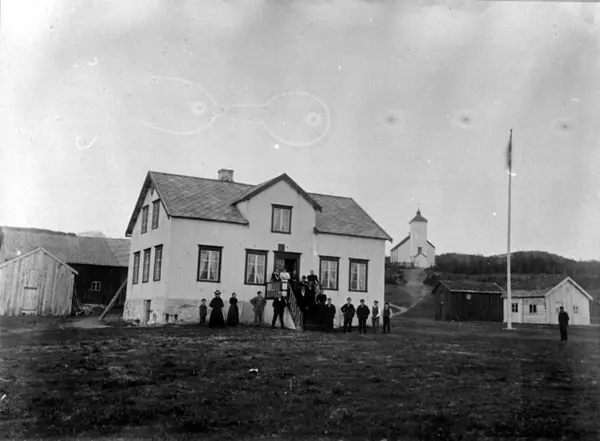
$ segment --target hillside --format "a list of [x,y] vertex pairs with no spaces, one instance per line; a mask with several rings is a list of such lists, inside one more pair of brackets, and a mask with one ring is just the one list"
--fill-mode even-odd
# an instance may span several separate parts
[[[546,252],[533,251],[511,253],[511,284],[513,289],[524,289],[522,290],[549,288],[555,285],[568,276],[574,280],[593,296],[592,311],[592,316],[600,316],[600,261],[577,261]],[[450,253],[437,256],[435,268],[423,270],[427,276],[422,282],[430,292],[439,280],[468,280],[494,282],[506,290],[506,255],[489,256]],[[394,264],[386,263],[386,298],[394,298],[398,301],[403,301],[399,305],[409,307],[416,303],[417,297],[410,294],[416,291],[414,285],[408,293],[405,276],[410,270],[403,269]],[[419,309],[430,309],[432,305],[427,305],[427,298],[425,302],[407,313],[421,315]]]

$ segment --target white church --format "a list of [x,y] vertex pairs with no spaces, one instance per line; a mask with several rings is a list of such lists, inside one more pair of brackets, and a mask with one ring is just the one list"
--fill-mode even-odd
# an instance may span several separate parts
[[401,263],[406,267],[427,268],[435,265],[435,247],[427,238],[427,228],[428,220],[421,215],[420,209],[418,209],[415,217],[409,222],[410,228],[409,235],[391,249],[390,262],[395,263]]

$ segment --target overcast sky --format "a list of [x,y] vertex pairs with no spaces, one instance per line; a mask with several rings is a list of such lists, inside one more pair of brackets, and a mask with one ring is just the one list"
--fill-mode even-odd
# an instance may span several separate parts
[[[96,230],[122,238],[146,173],[151,170],[215,178],[219,168],[235,169],[235,181],[257,184],[285,171],[307,191],[353,197],[397,242],[405,236],[418,205],[429,222],[429,237],[439,252],[506,253],[508,176],[505,155],[510,128],[514,129],[513,250],[543,250],[578,259],[600,257],[600,110],[599,5],[592,3],[557,3],[464,1],[248,0],[60,2],[56,0],[3,0],[1,17],[0,146],[0,224],[55,229],[76,232]],[[210,113],[242,104],[260,107],[234,108],[229,115],[210,118]],[[191,135],[172,134],[205,127]],[[176,77],[190,82],[164,80],[160,77]],[[292,90],[305,95],[285,95]]]

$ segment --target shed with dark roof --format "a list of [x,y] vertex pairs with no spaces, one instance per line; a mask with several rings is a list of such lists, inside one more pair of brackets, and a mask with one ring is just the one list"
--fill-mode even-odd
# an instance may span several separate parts
[[487,321],[502,322],[503,318],[503,301],[502,296],[504,291],[499,285],[495,283],[471,281],[440,281],[433,291],[435,310],[435,320],[481,321]]

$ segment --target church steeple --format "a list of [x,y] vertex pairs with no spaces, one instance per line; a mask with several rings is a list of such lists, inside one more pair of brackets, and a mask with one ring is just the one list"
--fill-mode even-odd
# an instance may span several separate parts
[[416,215],[409,223],[417,222],[421,222],[428,223],[427,219],[422,216],[421,213],[420,208],[417,209]]

